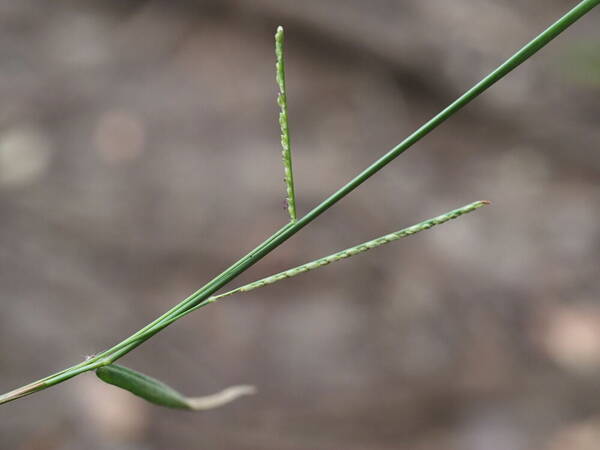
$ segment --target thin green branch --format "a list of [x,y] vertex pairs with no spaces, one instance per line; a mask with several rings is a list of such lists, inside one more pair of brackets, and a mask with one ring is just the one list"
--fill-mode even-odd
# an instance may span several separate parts
[[277,102],[280,107],[279,121],[281,132],[282,157],[284,169],[284,179],[286,186],[286,191],[287,195],[286,199],[287,207],[291,222],[295,222],[297,219],[295,194],[290,140],[288,121],[287,96],[285,70],[284,43],[284,27],[278,26],[275,36],[276,70],[276,79],[279,89],[279,93],[277,98]]
[[489,88],[541,49],[579,19],[599,4],[600,0],[583,0],[576,6],[507,60],[495,70],[422,126],[416,131],[300,219],[285,226],[251,252],[183,301],[133,335],[111,348],[79,364],[0,396],[0,404],[5,403],[62,382],[84,371],[92,370],[115,361],[144,342],[170,324],[169,320],[184,312],[197,306],[307,225],[400,155]]
[[[275,283],[284,279],[293,277],[335,262],[357,255],[366,251],[408,236],[421,232],[474,211],[489,204],[489,201],[477,201],[446,213],[426,220],[396,232],[385,235],[321,258],[236,288],[222,294],[211,296],[195,306],[169,318],[161,324],[160,329],[162,329],[192,312],[228,296],[249,291]],[[151,337],[147,334],[155,334],[156,330],[151,330],[138,336],[139,339]],[[110,356],[111,360],[117,359],[114,354]]]
[[219,295],[212,296],[205,300],[202,304],[184,312],[172,321],[176,320],[206,304],[213,303],[225,297],[238,293],[246,292],[272,284],[285,279],[293,277],[324,266],[359,254],[383,245],[415,234],[441,224],[469,213],[489,204],[489,201],[477,201],[446,213],[426,220],[419,223],[403,229],[374,239],[318,259],[247,284]]

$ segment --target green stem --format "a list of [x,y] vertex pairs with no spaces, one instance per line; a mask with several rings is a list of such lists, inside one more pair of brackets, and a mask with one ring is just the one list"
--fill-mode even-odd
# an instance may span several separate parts
[[224,297],[237,293],[250,291],[300,274],[364,252],[399,239],[431,228],[471,212],[488,204],[488,201],[478,201],[439,216],[426,220],[407,228],[391,233],[332,254],[245,285],[216,296],[210,296],[195,306],[179,313],[168,317],[152,328],[144,332],[141,331],[135,334],[135,340],[126,342],[121,348],[113,348],[111,353],[106,356],[106,360],[113,362],[172,323],[197,310]]
[[141,330],[110,349],[82,363],[6,394],[0,396],[0,404],[13,400],[66,380],[86,370],[90,370],[105,364],[109,361],[114,361],[135,348],[168,325],[169,319],[198,305],[307,225],[425,136],[470,102],[537,52],[575,22],[599,4],[600,0],[583,0],[576,6],[511,57],[491,73],[399,144],[296,222],[288,224],[254,250],[179,304]]

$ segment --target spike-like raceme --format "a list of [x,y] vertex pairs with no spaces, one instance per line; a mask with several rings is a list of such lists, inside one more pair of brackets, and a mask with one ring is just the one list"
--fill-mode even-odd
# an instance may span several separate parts
[[212,296],[193,308],[185,311],[171,319],[166,325],[210,303],[215,302],[220,299],[238,293],[247,292],[295,276],[350,257],[391,242],[420,232],[441,224],[469,213],[489,204],[489,201],[477,201],[406,228],[377,238],[290,269],[253,282],[229,291],[219,295]]
[[281,132],[282,157],[284,169],[284,179],[286,186],[286,199],[287,207],[291,222],[296,222],[297,218],[293,171],[288,120],[287,95],[285,73],[284,40],[284,32],[283,27],[278,26],[275,36],[276,70],[276,79],[279,89],[279,93],[277,98],[277,102],[280,107],[279,121]]

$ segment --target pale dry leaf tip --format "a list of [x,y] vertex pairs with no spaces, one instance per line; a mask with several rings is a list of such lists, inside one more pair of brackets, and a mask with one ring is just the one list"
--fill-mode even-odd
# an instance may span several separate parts
[[255,394],[257,391],[255,387],[250,385],[238,385],[236,386],[232,386],[214,394],[206,396],[193,398],[187,398],[186,400],[191,410],[207,410],[217,408],[229,403],[243,396]]

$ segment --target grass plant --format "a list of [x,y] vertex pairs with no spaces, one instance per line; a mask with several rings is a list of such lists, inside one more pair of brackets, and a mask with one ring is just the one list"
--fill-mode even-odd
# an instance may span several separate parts
[[[172,389],[151,378],[113,364],[119,359],[136,348],[166,327],[188,314],[226,296],[255,289],[354,255],[445,222],[484,206],[487,202],[479,201],[400,231],[378,238],[257,281],[219,295],[215,293],[227,285],[243,272],[256,263],[322,214],[388,164],[537,52],[571,25],[599,4],[600,0],[583,0],[558,20],[430,120],[302,217],[297,217],[288,121],[286,87],[285,83],[284,36],[283,29],[279,27],[276,34],[276,72],[279,89],[278,102],[281,110],[279,118],[288,210],[290,221],[259,245],[205,285],[158,318],[114,346],[91,357],[80,363],[0,396],[0,405],[63,382],[82,373],[108,367],[109,371],[100,369],[99,375],[118,372],[115,384],[128,390],[132,379],[147,383],[145,387],[151,390],[163,385],[166,390]],[[143,396],[144,386],[136,385],[134,380],[135,394]],[[119,381],[119,376],[126,378]]]

